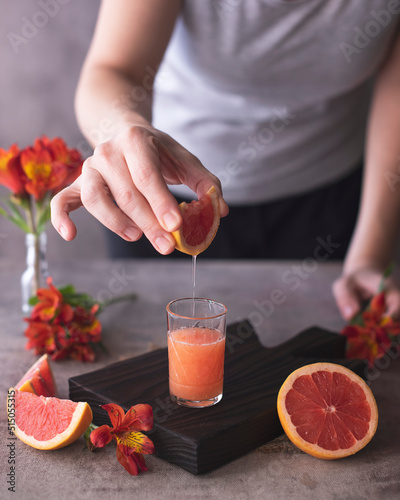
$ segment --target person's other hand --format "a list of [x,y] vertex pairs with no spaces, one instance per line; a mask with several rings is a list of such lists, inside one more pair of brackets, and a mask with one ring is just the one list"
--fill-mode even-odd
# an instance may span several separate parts
[[[378,293],[379,284],[381,283],[383,272],[372,268],[361,268],[353,271],[343,273],[333,284],[333,293],[338,307],[343,318],[348,321],[356,315],[361,309],[363,302],[368,301]],[[391,316],[395,318],[400,318],[400,286],[391,276],[385,280],[387,315]]]
[[68,214],[82,205],[105,226],[127,241],[137,241],[144,233],[157,251],[163,254],[170,254],[176,245],[171,232],[180,228],[182,219],[176,200],[167,188],[167,184],[185,184],[200,197],[213,185],[219,194],[221,216],[227,215],[228,208],[222,196],[220,181],[203,166],[199,160],[169,136],[149,126],[130,126],[111,140],[99,145],[91,156],[84,163],[81,176],[72,184],[56,195],[51,202],[52,224],[65,240],[70,241],[76,236],[76,228]]

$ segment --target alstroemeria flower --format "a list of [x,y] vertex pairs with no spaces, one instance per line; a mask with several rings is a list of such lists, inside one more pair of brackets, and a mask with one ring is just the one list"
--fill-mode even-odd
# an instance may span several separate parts
[[81,173],[83,160],[81,155],[78,150],[72,148],[68,148],[65,142],[61,138],[57,137],[50,140],[48,137],[44,136],[35,140],[34,148],[37,150],[41,150],[45,148],[50,152],[54,163],[58,163],[64,165],[66,168],[66,177],[56,188],[53,194],[54,194],[73,182]]
[[[84,294],[75,294],[73,287],[69,286],[66,297],[62,292],[67,293],[64,289],[59,290],[53,284],[52,277],[47,278],[48,288],[42,288],[37,291],[36,298],[37,302],[34,307],[30,317],[25,319],[29,324],[24,335],[29,338],[26,349],[34,349],[36,354],[49,354],[53,360],[70,358],[82,361],[94,361],[95,355],[92,345],[101,342],[102,325],[96,315],[99,310],[99,303],[93,304],[93,299]],[[77,300],[83,300],[82,304],[89,304],[84,307],[77,304]],[[71,305],[67,300],[72,300]]]
[[107,404],[102,406],[108,413],[112,426],[102,425],[91,432],[90,437],[90,441],[94,448],[101,448],[105,446],[113,439],[117,442],[117,449],[116,453],[119,463],[132,475],[138,475],[140,471],[148,471],[144,459],[143,454],[150,454],[154,453],[154,444],[149,438],[140,431],[148,431],[152,429],[153,425],[153,415],[152,406],[145,404],[139,404],[131,407],[126,414],[120,406],[115,404]]
[[360,324],[352,324],[345,326],[341,333],[347,337],[347,341],[346,356],[350,358],[365,359],[368,361],[370,367],[372,367],[376,359],[382,358],[395,341],[399,339],[400,331],[400,323],[385,315],[386,308],[385,293],[382,292],[373,297],[368,307],[361,315]]
[[29,339],[26,345],[26,349],[33,349],[36,355],[41,355],[45,353],[53,353],[57,348],[56,341],[57,335],[61,332],[62,328],[60,325],[54,325],[28,319],[29,325],[25,332],[25,336]]
[[67,185],[71,183],[80,175],[82,167],[82,159],[80,153],[75,149],[69,149],[61,138],[56,138],[51,140],[45,136],[35,140],[33,147],[27,147],[21,152],[20,159],[22,168],[26,177],[25,186],[26,191],[34,196],[37,202],[42,200],[47,193],[55,194]]
[[12,191],[15,196],[25,196],[27,193],[24,186],[25,175],[22,169],[19,159],[19,147],[15,144],[13,144],[8,151],[0,148],[0,184],[5,186]]
[[37,294],[38,302],[34,307],[31,315],[31,319],[45,322],[54,319],[57,315],[63,323],[73,320],[73,312],[72,307],[68,304],[63,303],[63,297],[59,290],[53,285],[53,281],[51,277],[46,280],[49,287],[48,289],[43,288],[38,290]]
[[22,151],[21,156],[21,166],[27,178],[25,186],[26,190],[35,197],[36,202],[42,200],[47,193],[54,190],[63,183],[67,176],[67,167],[61,163],[54,162],[51,154],[48,149],[41,149],[29,147]]

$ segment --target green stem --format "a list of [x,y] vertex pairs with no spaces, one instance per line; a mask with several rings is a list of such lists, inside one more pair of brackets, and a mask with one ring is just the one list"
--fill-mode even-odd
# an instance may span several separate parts
[[30,198],[28,206],[26,209],[27,217],[28,224],[31,231],[34,236],[35,258],[34,267],[33,294],[35,296],[40,286],[40,236],[37,232],[37,227],[35,223],[35,219],[33,211],[32,200]]
[[137,298],[137,294],[133,293],[129,293],[131,294],[126,294],[117,296],[99,303],[100,309],[101,310],[102,310],[110,305],[120,302],[125,301],[132,300],[136,300]]

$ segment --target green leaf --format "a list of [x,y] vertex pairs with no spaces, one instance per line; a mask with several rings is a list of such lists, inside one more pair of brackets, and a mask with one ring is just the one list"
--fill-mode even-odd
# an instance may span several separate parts
[[39,304],[39,300],[37,296],[32,296],[29,300],[28,304],[33,306],[37,304],[38,302]]
[[31,230],[25,221],[17,219],[13,215],[7,214],[5,216],[8,220],[16,225],[25,232],[27,233],[31,233]]
[[43,232],[45,228],[47,222],[50,220],[51,216],[50,205],[47,205],[40,215],[39,219],[37,224],[38,232]]
[[357,315],[353,317],[349,323],[351,325],[365,326],[364,325],[364,321],[362,316],[362,312],[361,312],[357,314]]
[[72,284],[68,284],[58,288],[59,292],[64,296],[64,294],[75,294],[75,288]]
[[17,205],[10,199],[6,199],[8,198],[4,199],[4,202],[10,209],[15,216],[15,217],[23,219],[25,222],[25,219],[19,210]]

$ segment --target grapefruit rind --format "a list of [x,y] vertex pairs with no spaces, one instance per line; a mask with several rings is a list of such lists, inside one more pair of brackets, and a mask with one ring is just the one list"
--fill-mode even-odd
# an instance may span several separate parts
[[[328,460],[343,458],[355,454],[367,445],[373,437],[376,431],[378,423],[378,410],[376,401],[371,390],[362,378],[349,369],[333,363],[315,363],[301,367],[290,374],[282,385],[278,394],[277,405],[278,415],[284,432],[294,445],[306,453],[318,458]],[[286,409],[285,402],[286,397],[296,379],[302,375],[309,375],[318,371],[340,372],[361,386],[371,409],[371,417],[369,423],[369,428],[366,434],[361,440],[357,440],[356,444],[347,449],[327,450],[316,444],[309,443],[298,434],[296,427],[292,422],[289,414]]]
[[[84,402],[78,402],[70,423],[64,431],[53,438],[45,441],[40,441],[24,432],[23,430],[19,429],[12,415],[8,414],[9,423],[13,425],[13,431],[16,437],[26,444],[34,448],[41,450],[54,450],[62,448],[77,440],[86,430],[92,421],[93,417],[92,411],[88,403]],[[15,388],[10,388],[8,393],[17,392]],[[49,400],[53,398],[45,398]]]
[[[208,231],[206,239],[200,245],[192,246],[185,241],[182,232],[182,228],[172,233],[176,243],[175,248],[183,253],[194,256],[198,255],[207,249],[213,240],[218,230],[220,222],[220,214],[218,193],[213,185],[207,192],[205,196],[207,196],[211,199],[211,203],[214,210],[214,218],[213,223],[209,231]],[[185,213],[189,204],[183,202],[178,205],[183,218],[185,217]]]

